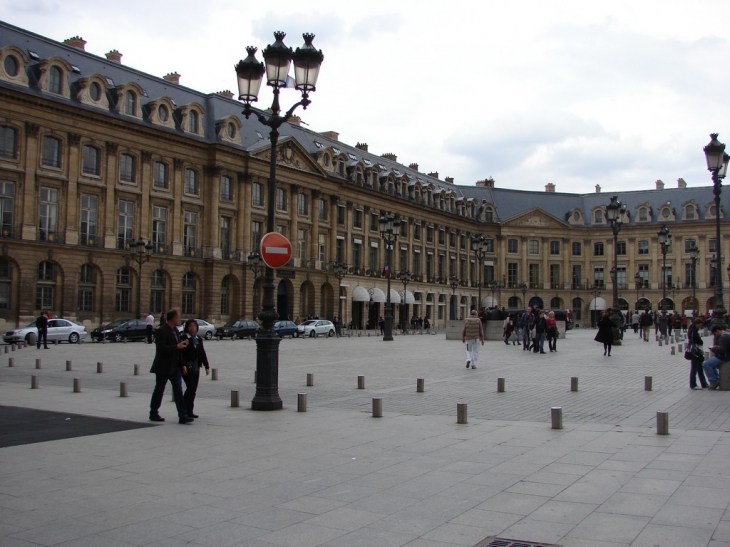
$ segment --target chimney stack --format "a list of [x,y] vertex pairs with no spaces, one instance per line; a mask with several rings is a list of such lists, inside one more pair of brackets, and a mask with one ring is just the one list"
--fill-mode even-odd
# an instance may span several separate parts
[[326,132],[321,132],[320,134],[327,138],[329,138],[338,141],[339,139],[339,133],[335,131],[324,131]]
[[415,171],[419,171],[419,164],[417,163],[411,163],[409,166],[409,168]]
[[437,172],[432,172],[428,173],[428,176],[433,177],[437,179],[439,178],[439,173]]
[[63,43],[72,47],[85,51],[85,46],[87,42],[79,36],[75,36],[64,40]]
[[549,193],[554,193],[556,187],[554,183],[547,183],[545,186],[545,191]]
[[224,90],[216,93],[216,94],[224,97],[229,99],[233,99],[234,98],[234,94],[229,90]]
[[494,180],[491,176],[485,180],[481,180],[476,182],[476,186],[494,188],[495,184]]
[[362,143],[358,142],[356,145],[356,148],[363,151],[368,152],[368,144],[366,143]]
[[288,122],[295,125],[301,125],[301,117],[296,115],[293,115],[289,118]]
[[662,190],[664,189],[664,185],[663,181],[659,180],[657,180],[655,184],[656,184],[656,189],[658,190]]
[[601,193],[601,186],[598,184],[596,184],[595,187],[595,192],[597,193]]
[[391,153],[385,153],[380,156],[382,157],[389,160],[396,162],[397,162],[397,157],[395,154]]
[[111,51],[105,54],[106,58],[111,61],[117,63],[121,64],[121,62],[122,54],[117,50],[111,50]]
[[678,178],[677,182],[678,184],[678,188],[686,188],[687,186],[687,185],[686,181],[682,178]]
[[446,183],[454,184],[454,178],[452,177],[448,177],[448,176],[444,179]]
[[175,84],[179,84],[180,76],[180,74],[176,72],[172,72],[163,76],[163,79],[168,82]]

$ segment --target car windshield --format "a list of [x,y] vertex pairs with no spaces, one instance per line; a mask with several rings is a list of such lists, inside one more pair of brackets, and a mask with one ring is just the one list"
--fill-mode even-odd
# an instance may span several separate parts
[[105,328],[113,328],[121,325],[127,322],[127,320],[117,320],[106,325]]
[[37,326],[36,325],[35,319],[34,321],[33,321],[26,326],[25,328],[29,328]]
[[305,326],[311,325],[314,325],[318,322],[315,320],[308,320],[301,324]]

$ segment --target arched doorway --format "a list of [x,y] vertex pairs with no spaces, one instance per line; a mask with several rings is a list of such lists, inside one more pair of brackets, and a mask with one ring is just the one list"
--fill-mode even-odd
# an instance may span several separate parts
[[307,280],[302,283],[300,287],[299,302],[299,310],[298,314],[301,318],[313,316],[316,314],[315,307],[315,294],[314,287],[311,281]]
[[715,302],[715,296],[711,296],[706,302],[706,310],[709,314],[714,308]]
[[666,297],[660,301],[660,304],[659,309],[661,310],[665,310],[667,311],[676,309],[675,308],[675,304],[673,299],[669,297]]
[[365,288],[358,285],[353,289],[352,298],[352,308],[351,315],[352,325],[354,329],[363,329],[365,324],[364,319],[364,315],[365,309],[370,300],[370,296]]
[[368,311],[368,323],[365,328],[374,329],[378,329],[379,321],[383,316],[380,306],[386,302],[386,297],[384,292],[378,288],[371,288],[368,292],[370,296],[370,303]]
[[619,306],[618,306],[620,310],[625,311],[629,310],[629,302],[624,298],[619,298],[618,301]]
[[530,307],[534,307],[536,306],[540,308],[541,310],[543,307],[543,301],[540,297],[534,296],[529,300],[529,305]]
[[[338,313],[334,296],[334,291],[332,285],[327,282],[321,286],[320,295],[320,318],[325,319],[333,320]],[[338,317],[338,321],[342,321],[342,318]]]
[[689,296],[683,300],[682,305],[682,310],[685,311],[689,310],[692,311],[699,310],[699,302],[695,297]]
[[292,292],[291,284],[287,279],[282,279],[279,283],[277,289],[277,302],[276,309],[280,319],[284,320],[291,317],[292,305],[293,305],[291,296]]
[[641,297],[637,302],[637,309],[642,310],[650,310],[652,306],[651,301],[645,297]]
[[590,313],[591,321],[591,325],[595,327],[602,311],[607,309],[607,305],[606,300],[600,297],[596,297],[591,300],[588,307]]
[[521,300],[518,296],[513,296],[508,299],[508,307],[511,308],[521,308],[522,306]]
[[550,308],[553,309],[563,309],[563,301],[561,298],[557,297],[553,297],[551,300],[550,304]]

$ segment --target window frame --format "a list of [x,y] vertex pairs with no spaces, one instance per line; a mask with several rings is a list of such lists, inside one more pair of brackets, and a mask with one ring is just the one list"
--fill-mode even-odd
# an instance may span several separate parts
[[137,167],[136,158],[134,155],[125,152],[120,154],[119,159],[119,180],[121,183],[136,184]]
[[[45,168],[56,169],[62,169],[62,143],[61,139],[52,135],[44,135],[42,139],[41,152],[41,166]],[[55,143],[56,148],[51,155],[51,151],[47,151],[47,147],[51,142]]]

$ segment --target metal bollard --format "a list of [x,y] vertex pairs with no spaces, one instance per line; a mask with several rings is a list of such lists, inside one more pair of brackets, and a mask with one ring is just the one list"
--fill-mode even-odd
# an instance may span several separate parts
[[127,383],[125,382],[121,382],[120,385],[120,397],[128,397],[128,390]]
[[571,385],[570,390],[573,392],[577,392],[578,390],[578,377],[571,377]]
[[307,373],[306,378],[306,385],[309,387],[314,386],[314,374],[312,373]]
[[31,380],[31,389],[39,389],[39,377],[36,375],[32,375]]
[[138,376],[140,373],[140,365],[138,364],[134,364],[134,371],[133,375],[136,376]]
[[231,407],[239,407],[239,391],[237,390],[232,390],[231,393]]
[[10,357],[8,360],[8,367],[14,367],[14,358]]
[[67,360],[66,363],[66,371],[72,371],[72,362],[71,360]]
[[664,412],[658,411],[656,415],[656,421],[657,435],[669,435],[669,419],[668,412]]
[[103,373],[103,362],[97,362],[97,373]]
[[375,417],[382,417],[382,398],[373,398],[372,401],[372,416]]
[[425,379],[421,378],[417,378],[417,393],[423,393],[425,390]]
[[562,418],[562,407],[551,407],[551,429],[563,429]]
[[357,389],[365,389],[365,376],[363,375],[359,375],[357,378]]
[[497,393],[501,393],[505,392],[505,378],[498,378],[497,381]]
[[211,380],[216,381],[218,380],[218,369],[216,368],[212,368],[211,371]]
[[35,361],[35,368],[38,369],[42,369],[42,359],[38,358]]
[[645,376],[645,381],[644,390],[647,391],[652,391],[652,381],[653,381],[651,376]]
[[306,412],[307,410],[307,393],[298,393],[297,406],[297,412]]
[[74,378],[73,381],[73,392],[76,393],[81,393],[80,378]]
[[468,420],[467,417],[467,403],[457,403],[457,424],[466,424]]

